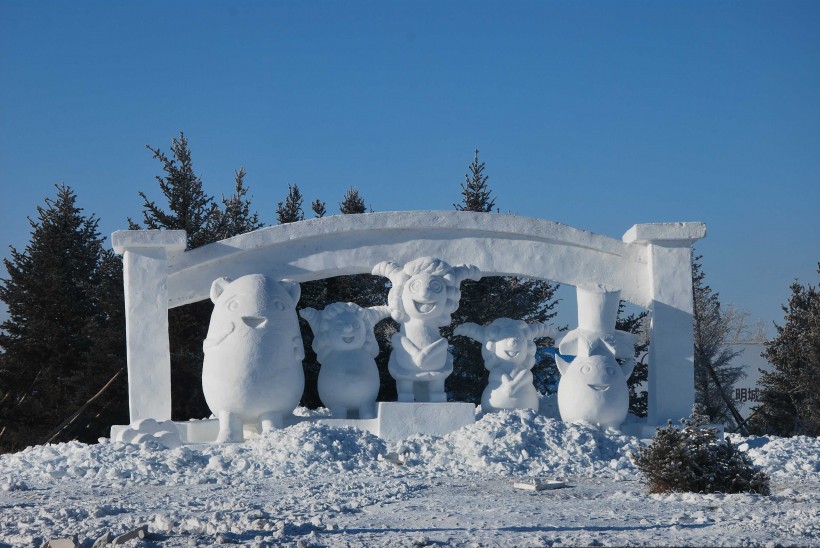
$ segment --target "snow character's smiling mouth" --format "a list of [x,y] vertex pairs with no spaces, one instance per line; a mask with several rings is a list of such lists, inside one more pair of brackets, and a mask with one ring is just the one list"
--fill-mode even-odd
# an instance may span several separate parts
[[413,303],[417,312],[425,314],[431,312],[436,306],[436,302],[420,302],[414,300]]
[[515,358],[521,352],[517,351],[513,351],[507,350],[509,351],[505,351],[506,355],[511,358]]
[[353,342],[355,337],[353,336],[343,336],[342,339],[345,343],[349,344]]
[[609,385],[604,384],[598,385],[600,384],[588,384],[589,387],[596,391],[604,391],[608,390],[609,386]]

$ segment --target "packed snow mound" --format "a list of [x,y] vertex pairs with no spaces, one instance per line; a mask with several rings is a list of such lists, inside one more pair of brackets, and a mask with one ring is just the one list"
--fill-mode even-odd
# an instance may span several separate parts
[[[30,447],[18,453],[0,456],[0,483],[5,491],[26,489],[25,485],[48,481],[82,480],[127,485],[170,485],[225,484],[239,477],[251,482],[267,478],[316,476],[361,472],[377,476],[392,472],[428,475],[503,477],[533,476],[635,478],[637,471],[630,458],[642,445],[640,440],[611,429],[604,430],[588,424],[568,424],[530,410],[517,410],[486,414],[474,424],[442,437],[415,436],[397,443],[389,443],[365,431],[350,427],[340,428],[308,421],[260,436],[240,444],[192,445],[169,449],[149,437],[141,443],[125,443],[102,439],[99,444],[88,445],[75,442]],[[813,477],[820,473],[820,440],[806,437],[788,438],[730,436],[733,442],[748,453],[756,464],[773,476]],[[401,472],[385,456],[392,452],[401,455]]]
[[760,466],[773,477],[816,478],[820,472],[820,438],[797,436],[791,438],[767,437],[754,437],[744,438],[738,435],[729,435],[728,438],[737,446],[739,450],[746,451],[756,465]]
[[637,438],[626,436],[615,430],[602,430],[592,425],[580,424],[569,424],[543,416],[532,410],[512,410],[488,414],[474,424],[442,437],[422,436],[413,437],[399,444],[396,452],[404,454],[409,463],[417,463],[434,471],[463,476],[477,473],[495,476],[620,476],[626,473],[632,474],[636,470],[628,456],[642,445]]

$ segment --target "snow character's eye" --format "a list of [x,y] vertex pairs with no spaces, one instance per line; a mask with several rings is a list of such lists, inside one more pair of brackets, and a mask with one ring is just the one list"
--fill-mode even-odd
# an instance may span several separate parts
[[611,376],[615,374],[615,370],[612,366],[606,368],[606,374],[610,376]]
[[585,375],[588,375],[591,371],[591,367],[588,365],[583,365],[581,368],[581,373]]
[[412,293],[420,293],[423,289],[422,285],[422,281],[419,279],[415,279],[410,283],[409,288]]
[[432,278],[429,283],[429,290],[435,293],[439,293],[443,290],[444,286],[441,280],[437,278]]
[[233,299],[227,303],[227,307],[229,311],[234,311],[238,309],[240,304],[238,299]]
[[274,308],[279,311],[284,311],[286,308],[285,304],[281,301],[277,299],[274,299],[272,303],[273,308]]

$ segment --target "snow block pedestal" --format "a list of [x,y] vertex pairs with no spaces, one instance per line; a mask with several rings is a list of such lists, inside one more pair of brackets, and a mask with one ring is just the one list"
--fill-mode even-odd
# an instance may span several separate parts
[[441,403],[416,403],[380,402],[378,405],[379,437],[390,440],[397,440],[420,434],[427,435],[442,436],[475,422],[475,406],[470,403],[459,402]]

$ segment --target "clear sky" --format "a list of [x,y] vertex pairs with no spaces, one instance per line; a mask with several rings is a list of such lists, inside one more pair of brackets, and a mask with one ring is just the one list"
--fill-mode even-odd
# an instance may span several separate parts
[[0,1],[0,253],[26,246],[30,231],[27,219],[61,181],[73,187],[85,212],[98,215],[102,234],[127,227],[126,218],[141,219],[140,190],[160,199],[155,177],[161,171],[145,145],[166,149],[181,130],[188,137],[196,170],[212,196],[231,193],[234,170],[244,165],[255,208],[267,223],[275,223],[275,209],[291,182],[299,186],[308,202],[321,197],[335,214],[346,187],[356,186],[372,210],[451,209],[477,146],[501,211],[548,219],[618,238],[635,222],[704,221],[709,236],[697,245],[709,284],[728,302],[767,322],[780,321],[790,282],[816,283],[820,244],[820,11],[819,1],[540,1],[536,2],[434,1],[146,1]]

